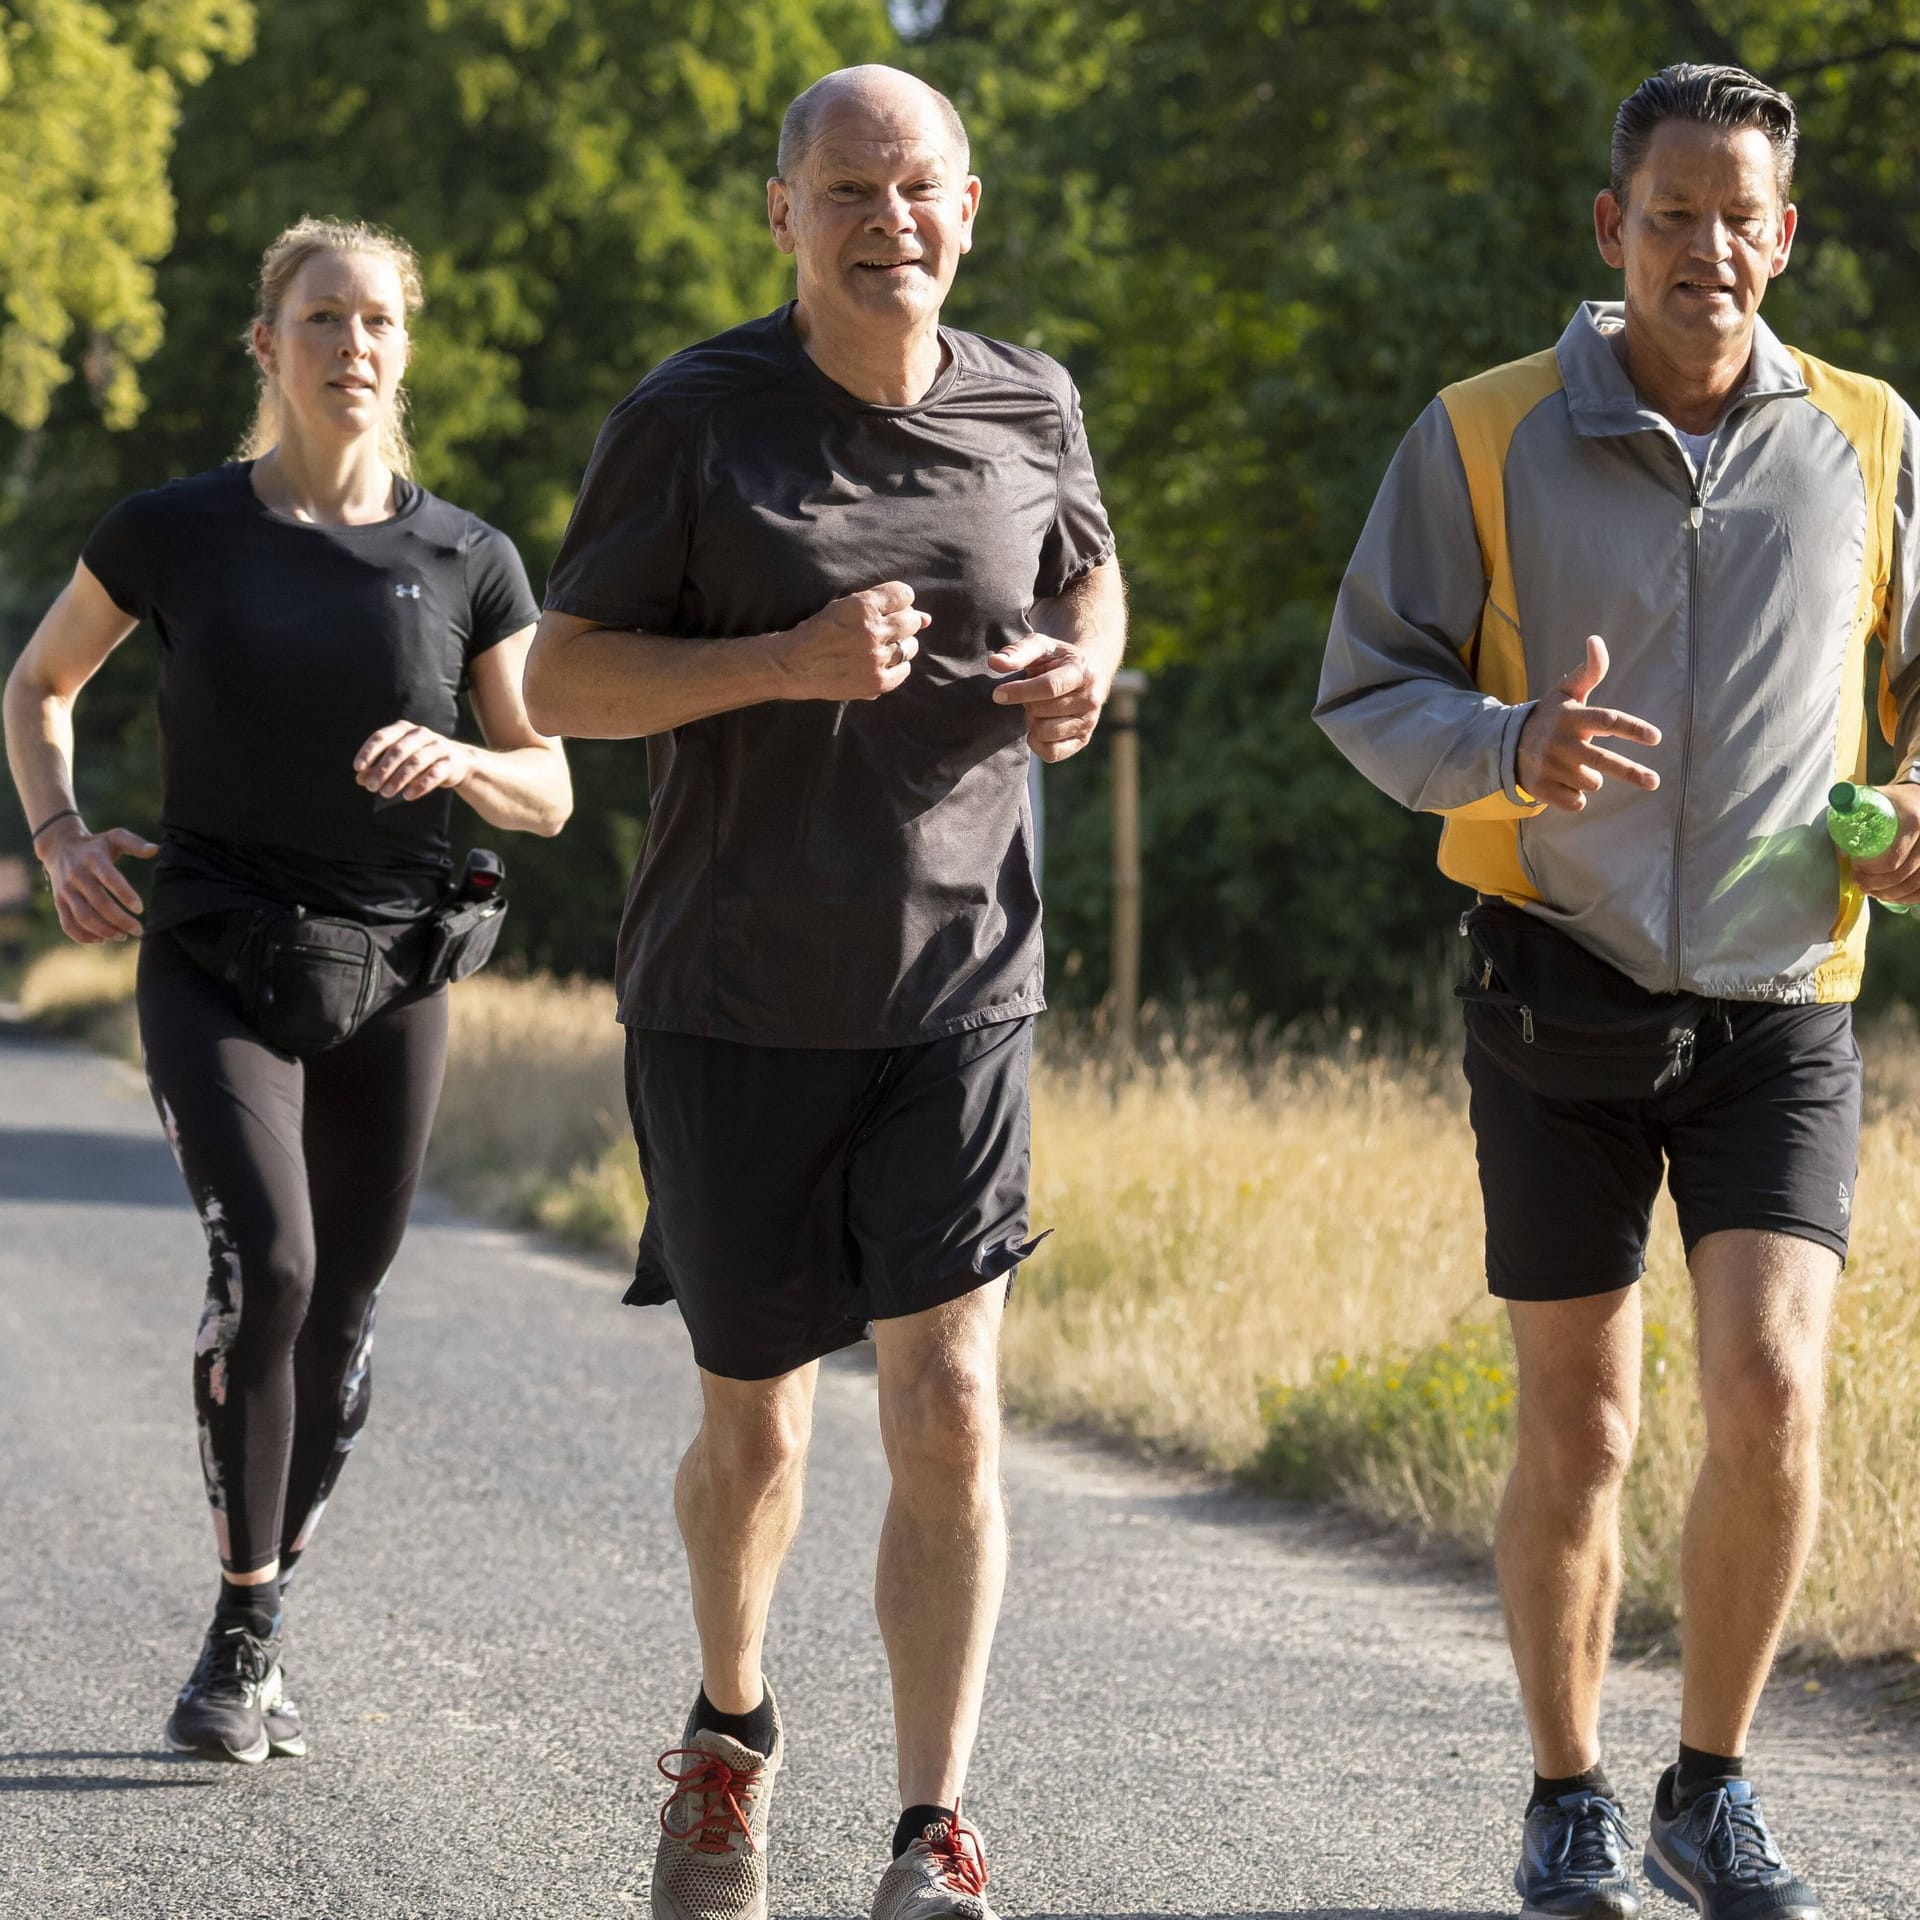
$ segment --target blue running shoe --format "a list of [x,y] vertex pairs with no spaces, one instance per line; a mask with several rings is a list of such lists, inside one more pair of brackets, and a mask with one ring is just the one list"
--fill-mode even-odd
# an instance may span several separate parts
[[1640,1910],[1629,1865],[1630,1843],[1623,1810],[1612,1798],[1582,1790],[1530,1811],[1525,1822],[1522,1860],[1515,1874],[1515,1886],[1523,1901],[1520,1920],[1637,1920]]
[[1730,1780],[1701,1793],[1685,1810],[1677,1809],[1674,1792],[1677,1767],[1668,1769],[1656,1795],[1644,1863],[1648,1876],[1659,1889],[1692,1906],[1707,1920],[1820,1920],[1821,1907],[1814,1891],[1787,1868],[1771,1837],[1750,1780]]

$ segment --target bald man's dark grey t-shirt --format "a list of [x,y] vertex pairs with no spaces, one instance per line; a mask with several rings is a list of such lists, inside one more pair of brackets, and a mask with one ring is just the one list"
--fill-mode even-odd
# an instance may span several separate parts
[[629,1025],[766,1045],[849,1048],[908,1045],[1031,1014],[1045,1004],[1023,714],[992,702],[988,654],[1022,634],[1033,602],[1060,594],[1114,552],[1072,381],[1047,355],[943,328],[944,368],[915,406],[869,406],[828,379],[804,353],[785,308],[666,360],[611,414],[600,435],[548,587],[548,608],[612,626],[696,641],[789,630],[836,598],[897,578],[932,618],[906,684],[873,702],[770,702],[692,723],[647,743],[652,812],[624,914],[617,959],[621,1020]]

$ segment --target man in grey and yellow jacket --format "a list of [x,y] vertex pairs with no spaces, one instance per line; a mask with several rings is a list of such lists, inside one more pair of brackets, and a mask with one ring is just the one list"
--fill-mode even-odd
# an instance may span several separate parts
[[[1527,1916],[1620,1920],[1637,1912],[1625,1814],[1600,1762],[1599,1705],[1619,1586],[1619,1498],[1636,1431],[1641,1329],[1637,1289],[1653,1201],[1666,1167],[1694,1280],[1708,1446],[1683,1546],[1684,1677],[1679,1759],[1657,1785],[1644,1863],[1653,1881],[1714,1920],[1817,1916],[1819,1902],[1774,1848],[1743,1763],[1746,1735],[1813,1537],[1826,1323],[1848,1239],[1861,1091],[1849,1009],[1862,973],[1869,893],[1920,899],[1920,539],[1914,508],[1920,425],[1891,389],[1783,346],[1757,314],[1792,245],[1795,116],[1787,98],[1734,68],[1673,67],[1645,83],[1621,108],[1595,226],[1602,256],[1624,274],[1624,301],[1583,305],[1554,349],[1444,390],[1399,448],[1358,546],[1334,615],[1316,717],[1345,755],[1402,804],[1442,815],[1441,867],[1481,897],[1468,915],[1467,1071],[1486,1211],[1489,1284],[1509,1305],[1519,1364],[1517,1459],[1499,1523],[1498,1571],[1537,1769],[1516,1880]],[[1893,851],[1851,871],[1824,831],[1828,788],[1864,775],[1871,643],[1879,643],[1878,717],[1901,754]]]

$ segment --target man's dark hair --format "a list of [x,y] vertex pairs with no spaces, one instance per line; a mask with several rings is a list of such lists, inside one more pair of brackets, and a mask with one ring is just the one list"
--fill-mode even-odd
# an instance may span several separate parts
[[1630,180],[1645,159],[1655,128],[1665,120],[1683,119],[1730,130],[1758,128],[1773,146],[1780,201],[1789,199],[1799,133],[1793,100],[1743,69],[1728,65],[1673,64],[1644,81],[1618,109],[1611,144],[1611,191],[1624,206]]

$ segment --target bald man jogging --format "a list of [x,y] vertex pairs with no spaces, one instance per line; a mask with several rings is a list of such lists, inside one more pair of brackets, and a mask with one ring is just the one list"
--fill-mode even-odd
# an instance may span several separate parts
[[1091,737],[1121,654],[1125,619],[1118,572],[1071,381],[1046,356],[941,327],[940,308],[973,232],[980,190],[954,108],[911,76],[874,66],[828,75],[788,109],[767,202],[773,239],[797,264],[796,302],[667,360],[612,414],[601,435],[553,575],[526,682],[530,711],[564,735],[648,738],[652,810],[617,956],[630,1104],[650,1205],[631,1302],[676,1301],[691,1334],[705,1410],[676,1488],[702,1656],[701,1686],[681,1740],[659,1763],[669,1782],[651,1891],[658,1920],[742,1920],[767,1913],[769,1810],[786,1738],[760,1653],[776,1576],[796,1530],[818,1361],[873,1328],[891,1496],[880,1547],[875,1604],[892,1674],[900,1811],[872,1910],[877,1920],[990,1920],[981,1839],[958,1813],[1005,1572],[996,1355],[1001,1311],[1029,1238],[1027,1066],[1043,985],[1025,775],[1031,753],[1062,760]]
[[[1601,1759],[1600,1704],[1621,1578],[1620,1503],[1639,1416],[1642,1272],[1652,1203],[1666,1175],[1693,1278],[1706,1448],[1682,1542],[1683,1688],[1677,1757],[1654,1788],[1643,1861],[1652,1882],[1711,1920],[1815,1920],[1820,1902],[1775,1845],[1746,1764],[1747,1739],[1818,1519],[1825,1339],[1853,1210],[1862,1079],[1849,1016],[1864,964],[1867,891],[1898,902],[1920,898],[1920,551],[1915,486],[1920,424],[1891,388],[1786,347],[1757,317],[1763,293],[1791,254],[1796,117],[1787,97],[1735,68],[1679,66],[1649,78],[1620,108],[1595,237],[1625,296],[1580,307],[1553,350],[1446,388],[1413,428],[1388,473],[1338,599],[1316,713],[1339,748],[1388,793],[1445,818],[1440,865],[1480,896],[1467,915],[1466,1070],[1486,1214],[1488,1284],[1507,1304],[1518,1359],[1517,1454],[1499,1522],[1496,1560],[1535,1764],[1515,1884],[1534,1920],[1630,1920],[1638,1911],[1626,1809]],[[1886,663],[1879,707],[1899,755],[1894,849],[1850,868],[1822,827],[1829,786],[1864,776],[1869,645]]]

